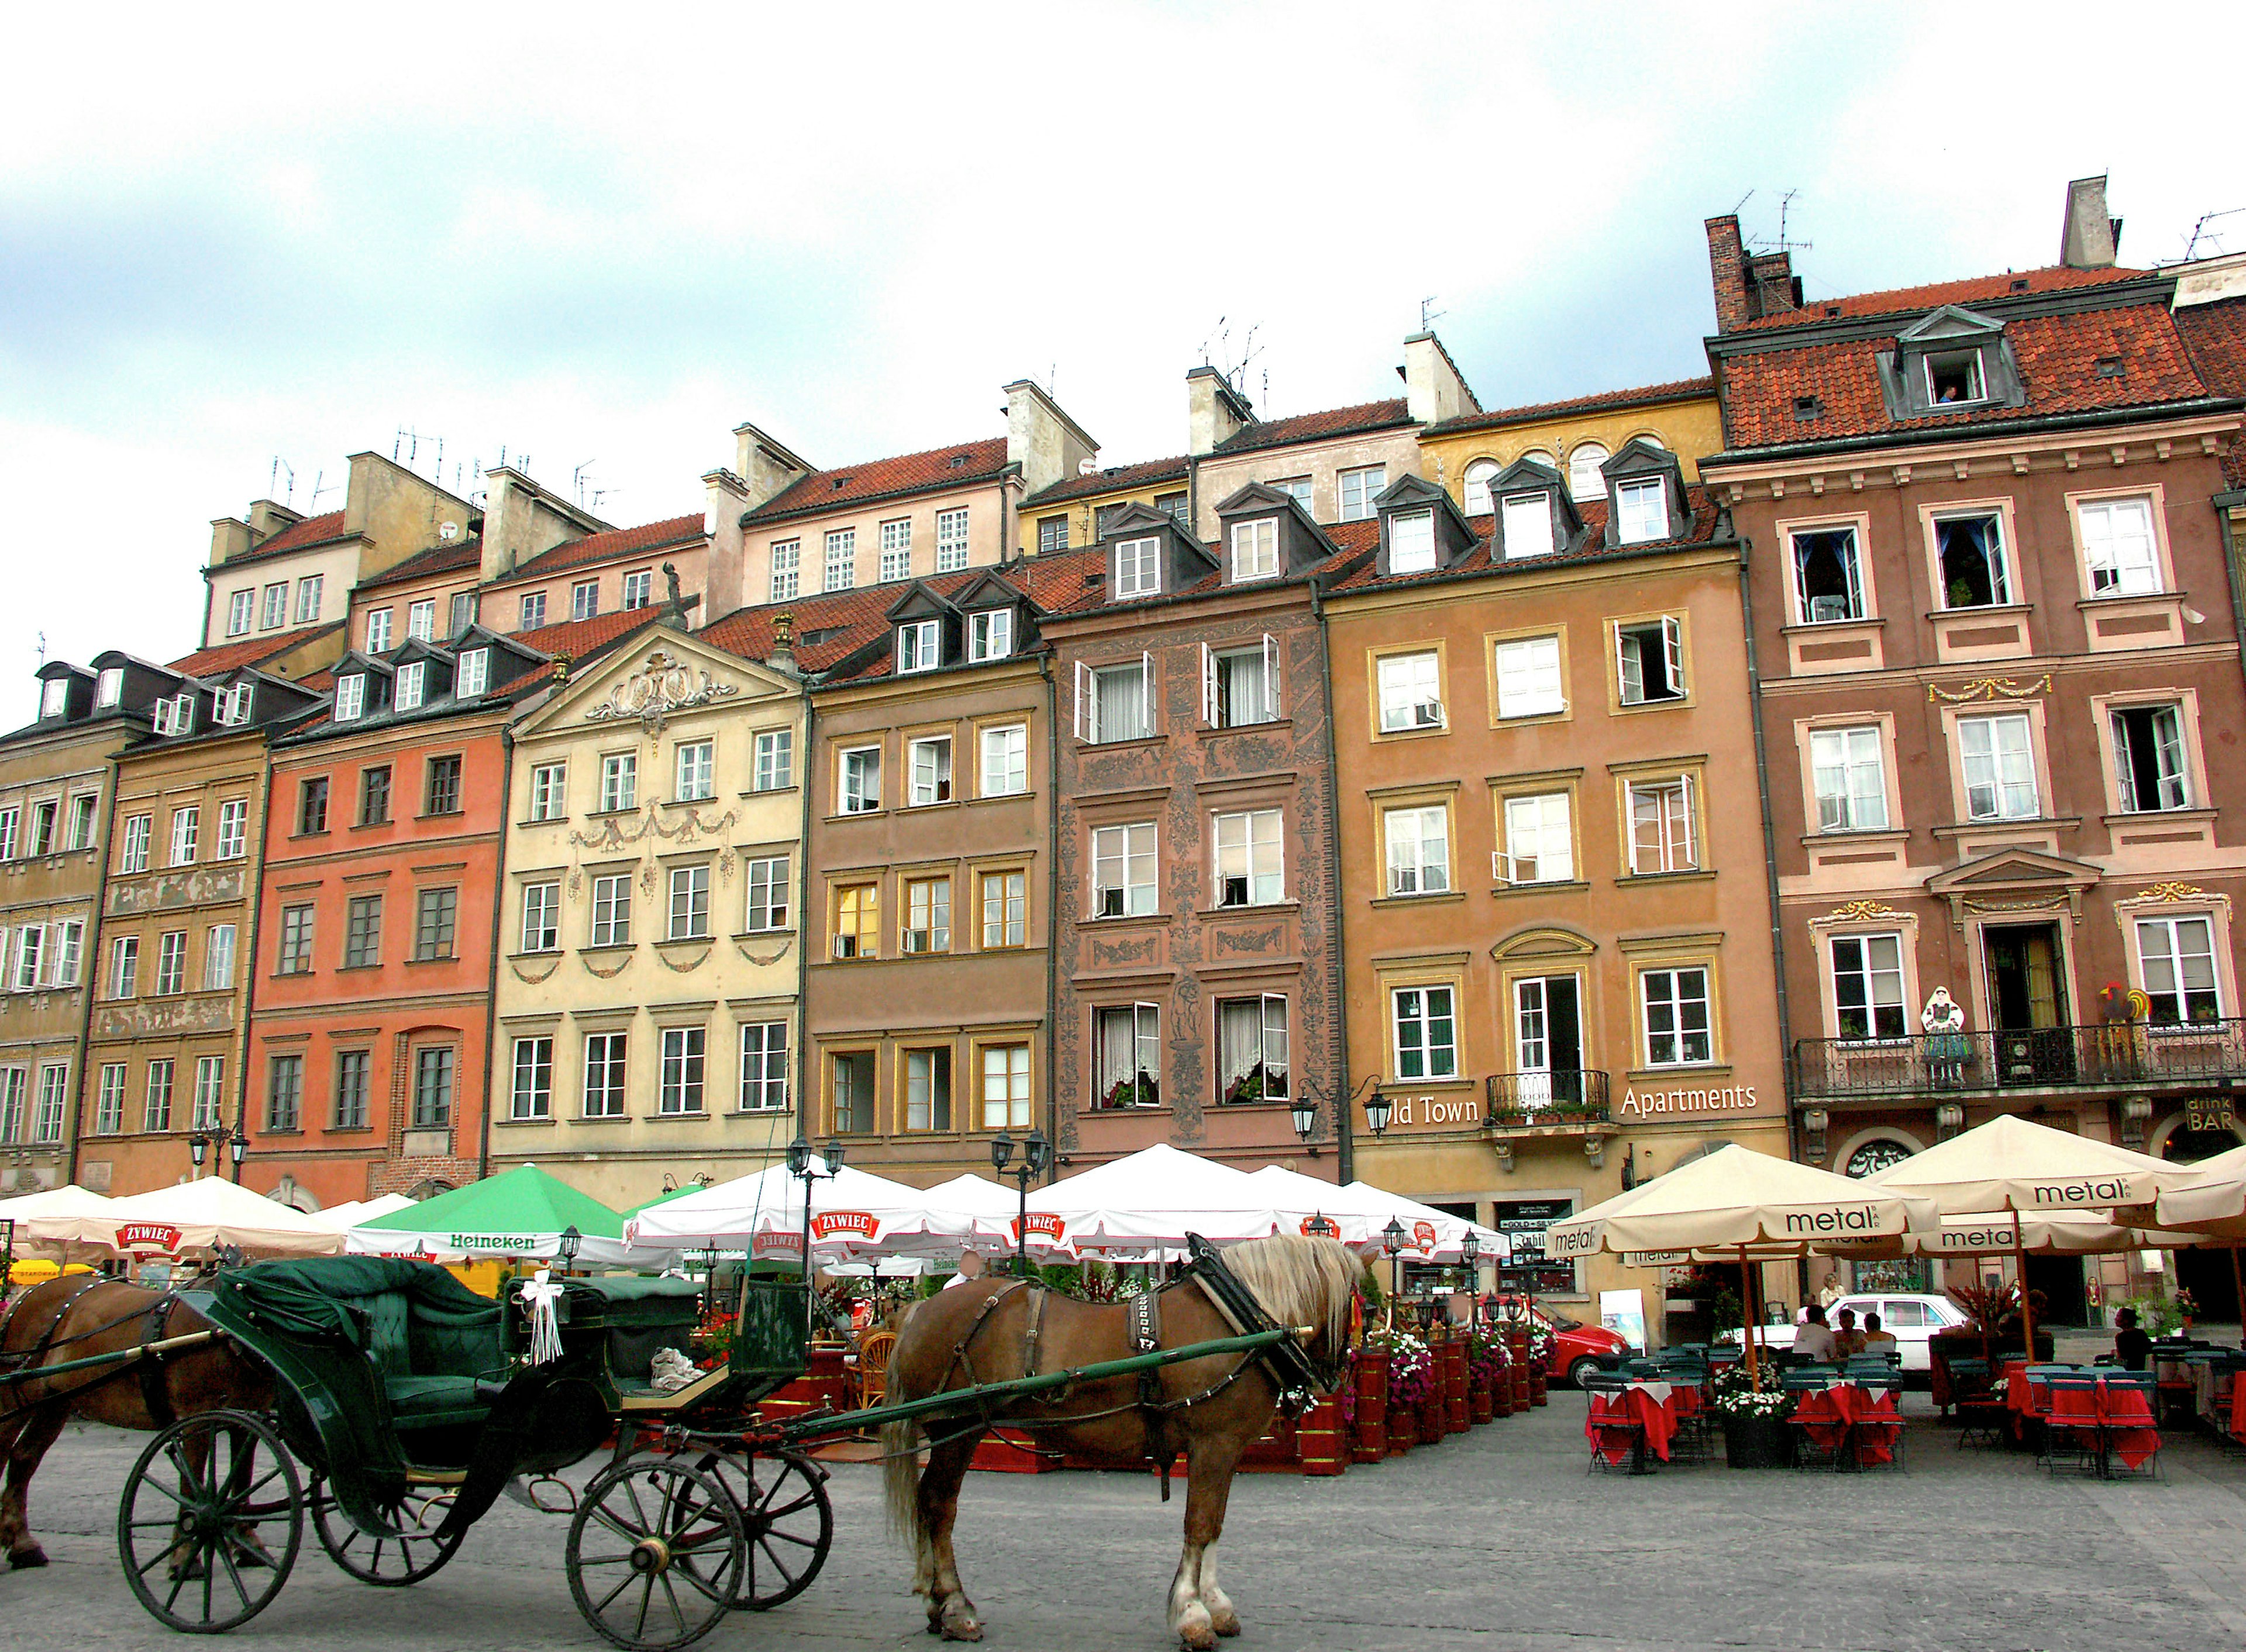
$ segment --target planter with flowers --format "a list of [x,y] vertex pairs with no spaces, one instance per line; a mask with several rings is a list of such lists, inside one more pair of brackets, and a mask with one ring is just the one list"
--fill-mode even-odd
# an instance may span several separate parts
[[1424,1409],[1437,1391],[1433,1360],[1427,1343],[1417,1335],[1400,1329],[1385,1329],[1367,1338],[1367,1344],[1385,1353],[1388,1362],[1387,1394],[1388,1397],[1389,1455],[1399,1455],[1416,1444],[1431,1443],[1440,1437],[1439,1426],[1432,1433],[1426,1425]]
[[1470,1335],[1466,1343],[1469,1380],[1469,1406],[1472,1422],[1484,1424],[1510,1411],[1510,1381],[1507,1368],[1503,1340],[1493,1332],[1478,1329]]
[[1793,1407],[1792,1397],[1773,1380],[1773,1385],[1757,1389],[1743,1366],[1731,1366],[1715,1377],[1710,1404],[1725,1434],[1726,1466],[1736,1469],[1786,1467],[1791,1461],[1792,1444],[1787,1421]]
[[1541,1406],[1548,1403],[1548,1364],[1554,1343],[1553,1332],[1541,1325],[1531,1325],[1528,1334],[1529,1404]]
[[1446,1419],[1450,1433],[1464,1433],[1470,1425],[1468,1349],[1465,1341],[1455,1336],[1442,1346]]

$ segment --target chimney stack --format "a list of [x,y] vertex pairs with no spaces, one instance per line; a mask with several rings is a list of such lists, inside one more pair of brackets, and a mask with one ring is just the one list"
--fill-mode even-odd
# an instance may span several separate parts
[[284,528],[303,520],[301,514],[286,506],[269,500],[260,500],[252,504],[247,514],[252,547],[262,544]]
[[216,567],[250,550],[256,541],[249,523],[238,518],[214,519],[211,525],[213,530],[210,566]]
[[1435,333],[1423,330],[1405,340],[1405,361],[1402,371],[1406,386],[1407,411],[1412,420],[1422,425],[1430,425],[1480,411],[1480,404]]
[[735,428],[736,462],[734,472],[746,489],[743,509],[752,509],[772,499],[815,468],[752,425],[745,422]]
[[1210,452],[1222,443],[1255,420],[1251,405],[1214,367],[1204,364],[1188,373],[1189,411],[1188,454],[1196,457]]
[[1787,313],[1802,308],[1802,289],[1800,278],[1792,275],[1789,251],[1782,248],[1772,253],[1753,255],[1749,262],[1753,312],[1758,318]]
[[1733,214],[1705,221],[1719,333],[1727,333],[1737,330],[1753,317],[1739,218]]
[[2060,260],[2065,267],[2080,269],[2107,269],[2116,264],[2122,220],[2109,215],[2106,197],[2107,177],[2100,175],[2072,180],[2068,186]]
[[1004,386],[1006,397],[1008,463],[1019,467],[1026,493],[1031,494],[1076,474],[1080,462],[1096,457],[1099,445],[1038,385],[1024,378]]

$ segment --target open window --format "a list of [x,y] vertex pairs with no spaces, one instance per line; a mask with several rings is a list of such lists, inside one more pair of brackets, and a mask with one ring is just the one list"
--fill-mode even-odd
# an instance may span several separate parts
[[1978,348],[1928,352],[1923,358],[1927,399],[1931,406],[1975,404],[1987,399],[1982,354]]
[[1386,733],[1442,728],[1445,724],[1439,656],[1432,651],[1383,656],[1377,666],[1380,732]]
[[1692,775],[1686,773],[1629,783],[1626,790],[1630,826],[1630,868],[1633,875],[1650,875],[1697,870],[1699,864]]
[[1993,512],[1936,519],[1935,531],[1940,561],[1943,605],[1951,609],[2007,605],[2015,600],[2000,516]]
[[1225,728],[1271,722],[1280,717],[1278,645],[1274,636],[1264,634],[1258,647],[1218,650],[1205,643],[1201,645],[1203,717],[1208,727]]
[[1268,809],[1217,814],[1215,818],[1215,871],[1219,908],[1237,908],[1275,903],[1283,899],[1283,814],[1279,809]]
[[1095,828],[1092,835],[1094,919],[1150,914],[1156,910],[1156,828],[1152,821]]
[[1150,654],[1143,651],[1138,663],[1095,667],[1079,661],[1075,668],[1074,732],[1078,739],[1092,744],[1150,738],[1155,733],[1154,687],[1154,680]]
[[1792,541],[1800,623],[1814,624],[1866,619],[1860,551],[1855,527],[1849,526],[1793,533]]
[[2190,806],[2181,710],[2170,704],[2118,709],[2110,714],[2120,808],[2127,812],[2181,810]]
[[1685,690],[1680,622],[1676,617],[1665,615],[1655,620],[1619,624],[1615,629],[1620,702],[1626,706],[1681,699]]
[[1504,846],[1494,854],[1496,880],[1509,885],[1571,881],[1575,877],[1569,796],[1565,791],[1505,799],[1502,819]]

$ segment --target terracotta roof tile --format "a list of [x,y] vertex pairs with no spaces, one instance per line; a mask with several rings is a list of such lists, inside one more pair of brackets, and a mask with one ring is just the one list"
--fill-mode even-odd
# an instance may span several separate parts
[[[2175,321],[2162,303],[2140,303],[2066,314],[2020,316],[2007,320],[2004,329],[2018,364],[2026,398],[2023,407],[1991,405],[1902,421],[1889,419],[1881,389],[1875,360],[1894,346],[1894,336],[1828,341],[1805,336],[1799,348],[1746,352],[1726,357],[1724,376],[1727,446],[1736,450],[1882,433],[2000,425],[2010,420],[2156,405],[2206,397],[2209,392],[2188,354]],[[1821,416],[1806,423],[1793,415],[1795,398],[1814,395],[1822,404]],[[2098,376],[2100,358],[2120,358],[2123,371],[2112,377]]]
[[1031,511],[1072,499],[1109,492],[1147,486],[1171,480],[1183,481],[1188,474],[1190,461],[1185,455],[1172,458],[1099,469],[1052,484],[1024,500],[1023,510]]
[[478,568],[481,557],[481,537],[471,536],[435,546],[415,554],[384,572],[361,580],[357,589],[363,592]]
[[1276,419],[1259,421],[1245,427],[1216,446],[1215,455],[1228,456],[1411,424],[1405,398],[1397,398]]
[[1923,312],[1946,304],[1965,305],[1997,299],[2082,288],[2141,278],[2153,272],[2123,266],[2091,269],[2057,266],[1812,301],[1800,309],[1752,320],[1738,331],[1761,331],[1832,319],[1861,318]]
[[1000,475],[1007,466],[1005,438],[995,438],[812,472],[744,514],[744,522],[760,524],[883,498],[990,481]]
[[559,545],[523,563],[494,584],[543,577],[558,572],[699,540],[704,537],[703,514],[699,512],[628,528],[606,531]]
[[1665,403],[1715,394],[1713,377],[1704,377],[1599,393],[1564,400],[1523,405],[1463,417],[1428,426],[1424,435],[1435,436],[1477,431],[1564,416]]
[[225,643],[201,649],[169,663],[167,669],[185,676],[204,678],[223,675],[245,666],[255,666],[336,628],[332,625],[323,628],[310,628]]
[[258,545],[215,566],[229,568],[248,564],[337,540],[347,536],[344,531],[344,512],[340,510],[312,516],[284,527]]
[[[1585,526],[1580,548],[1559,554],[1493,563],[1490,554],[1493,517],[1482,514],[1467,520],[1478,536],[1475,547],[1452,567],[1420,574],[1383,575],[1378,572],[1378,559],[1370,559],[1334,587],[1335,595],[1440,581],[1471,574],[1524,571],[1710,542],[1722,513],[1705,487],[1688,486],[1685,496],[1693,513],[1689,532],[1666,540],[1610,548],[1603,542],[1610,506],[1605,499],[1588,500],[1578,507]],[[1377,540],[1377,524],[1353,523],[1327,531],[1339,540],[1344,528],[1360,530],[1344,547],[1362,550]],[[1366,527],[1376,528],[1372,535],[1361,535]]]
[[662,610],[657,607],[611,611],[583,621],[564,621],[525,631],[507,634],[507,640],[554,656],[582,657],[657,619]]
[[[2202,380],[2215,395],[2246,398],[2246,296],[2205,304],[2188,305],[2175,312],[2175,318],[2187,350]],[[2246,487],[2246,432],[2232,436],[2223,456],[2224,477],[2230,488]]]

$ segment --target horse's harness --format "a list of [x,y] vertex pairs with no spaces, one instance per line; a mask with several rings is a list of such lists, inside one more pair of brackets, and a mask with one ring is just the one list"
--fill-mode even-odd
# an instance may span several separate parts
[[[9,1352],[5,1341],[16,1313],[30,1293],[18,1296],[0,1316],[0,1392],[10,1397],[0,1407],[0,1416],[60,1400],[68,1400],[133,1372],[139,1377],[143,1403],[159,1430],[176,1420],[164,1369],[167,1353],[151,1345],[164,1341],[173,1310],[181,1304],[177,1291],[165,1291],[151,1305],[66,1336],[58,1336],[77,1301],[101,1284],[115,1282],[95,1276],[64,1298],[36,1343],[21,1352]],[[146,1323],[139,1346],[118,1351],[116,1368],[85,1377],[61,1392],[47,1394],[37,1402],[17,1402],[11,1397],[17,1383],[32,1381],[53,1353],[139,1320]]]

